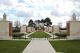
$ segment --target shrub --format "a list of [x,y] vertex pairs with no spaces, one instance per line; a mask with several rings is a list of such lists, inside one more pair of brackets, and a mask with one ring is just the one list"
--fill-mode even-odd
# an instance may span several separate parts
[[55,33],[56,36],[63,37],[65,38],[67,35],[67,33]]
[[23,33],[13,33],[12,36],[15,37],[20,37],[26,34]]

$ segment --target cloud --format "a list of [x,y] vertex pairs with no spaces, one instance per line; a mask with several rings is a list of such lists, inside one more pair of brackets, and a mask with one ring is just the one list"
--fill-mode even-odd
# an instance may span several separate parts
[[76,2],[80,2],[80,0],[70,0]]
[[0,7],[2,5],[7,6],[11,6],[12,5],[10,0],[0,0]]
[[17,11],[17,16],[20,17],[32,17],[33,12],[29,12],[19,11],[18,13]]
[[[69,20],[68,16],[69,18],[72,14],[73,13],[75,12],[78,17],[80,17],[80,0],[0,0],[0,15],[4,15],[3,14],[4,12],[9,15],[7,16],[9,17],[8,20],[14,20],[14,21],[18,19],[19,19],[22,24],[23,22],[26,18],[29,22],[30,19],[36,20],[37,19],[43,19],[41,18],[45,19],[46,17],[50,17],[53,23],[54,24],[58,24],[60,20],[61,21],[63,22],[61,23],[66,23],[67,20]],[[3,16],[0,16],[1,17]]]

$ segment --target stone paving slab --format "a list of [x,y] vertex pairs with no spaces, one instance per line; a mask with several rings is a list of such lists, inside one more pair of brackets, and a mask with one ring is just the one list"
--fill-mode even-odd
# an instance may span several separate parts
[[49,42],[48,40],[42,40],[44,39],[40,40],[31,40],[31,41],[28,45],[24,50],[22,53],[56,53],[56,52]]

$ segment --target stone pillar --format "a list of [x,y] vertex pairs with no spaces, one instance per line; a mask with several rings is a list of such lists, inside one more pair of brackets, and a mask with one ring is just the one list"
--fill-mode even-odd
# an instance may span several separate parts
[[9,36],[12,36],[12,24],[13,23],[9,22]]
[[67,35],[70,35],[70,23],[68,21],[67,26]]

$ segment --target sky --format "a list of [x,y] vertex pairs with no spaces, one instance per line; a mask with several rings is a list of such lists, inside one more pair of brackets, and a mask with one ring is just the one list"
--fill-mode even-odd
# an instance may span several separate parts
[[57,24],[62,23],[62,26],[65,27],[66,26],[66,22],[70,20],[73,13],[75,13],[77,17],[78,20],[80,20],[79,18],[80,16],[80,0],[0,0],[0,18],[1,20],[3,18],[3,14],[6,13],[7,15],[7,20],[12,21],[14,25],[14,22],[17,20],[19,20],[21,24],[22,25],[26,24],[27,25],[29,20],[32,19],[33,19],[33,21],[37,20],[38,19],[46,19],[44,18],[49,17],[51,20],[53,24],[51,25],[59,25]]

